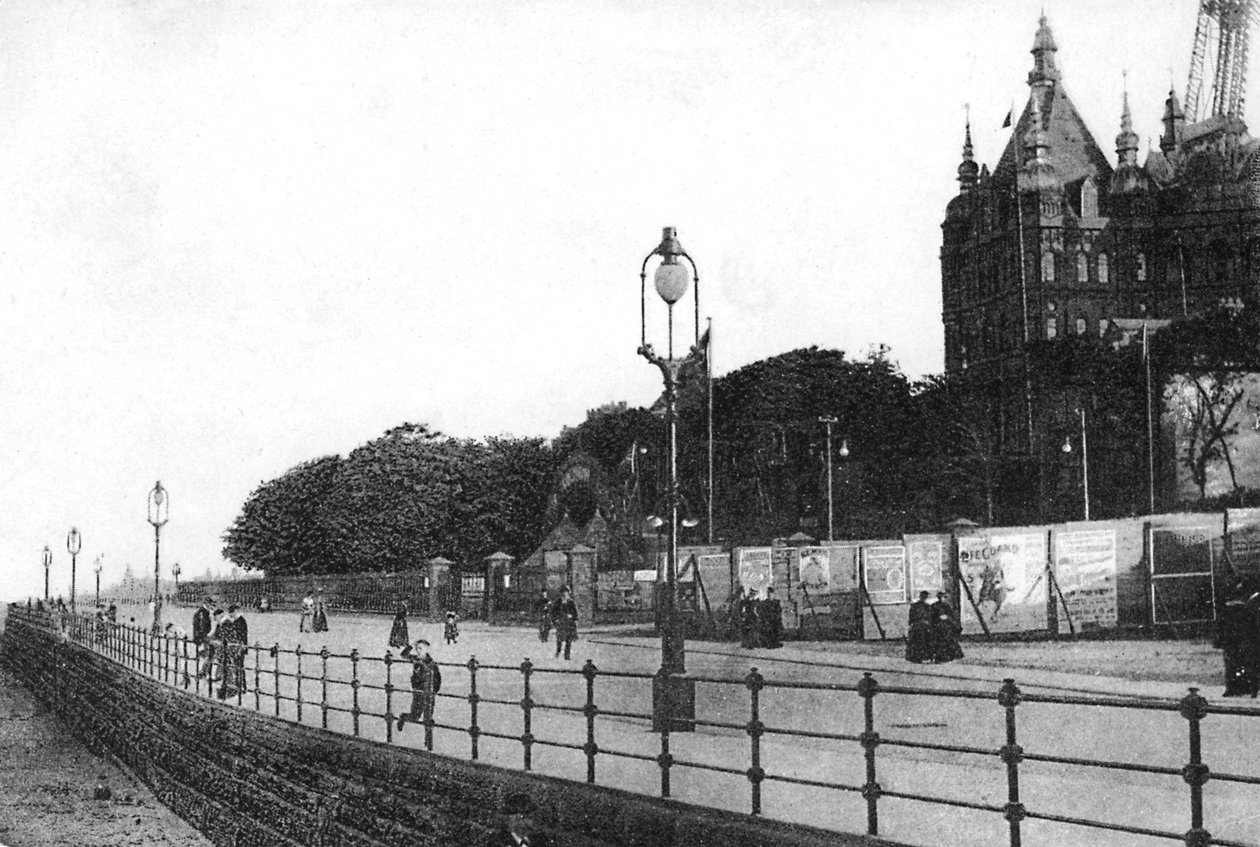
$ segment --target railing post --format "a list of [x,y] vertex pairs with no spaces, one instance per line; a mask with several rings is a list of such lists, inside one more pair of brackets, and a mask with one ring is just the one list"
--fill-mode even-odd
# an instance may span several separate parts
[[[661,752],[656,759],[661,771],[661,798],[669,798],[671,794],[671,769],[674,759],[670,752],[670,721],[664,720],[659,722],[661,738]],[[657,671],[657,678],[668,676],[667,670],[663,667]]]
[[1201,721],[1208,713],[1206,700],[1198,694],[1199,688],[1190,687],[1189,692],[1180,702],[1180,714],[1189,722],[1189,761],[1182,769],[1183,778],[1190,787],[1191,811],[1191,829],[1184,834],[1184,840],[1187,847],[1207,847],[1211,842],[1210,833],[1204,828],[1202,788],[1210,779],[1210,769],[1202,762],[1201,749]]
[[878,835],[878,801],[883,791],[877,779],[876,770],[876,750],[881,741],[879,734],[875,729],[873,702],[879,690],[879,684],[870,672],[865,672],[857,687],[858,694],[863,698],[864,728],[859,741],[864,750],[866,774],[866,779],[861,792],[867,803],[867,834]]
[[319,654],[321,659],[321,724],[323,729],[328,729],[328,707],[327,666],[329,655],[329,651],[327,646],[323,646]]
[[274,713],[278,718],[280,715],[280,705],[281,701],[280,690],[280,644],[276,641],[271,648],[271,655],[273,659],[273,683],[274,705]]
[[470,725],[468,731],[471,749],[471,759],[475,761],[479,756],[479,736],[481,731],[478,725],[478,706],[480,697],[477,692],[477,680],[476,675],[479,665],[474,655],[470,657],[467,663],[470,676],[470,686],[468,698],[470,710]]
[[535,739],[532,733],[532,708],[534,704],[531,695],[531,674],[533,670],[532,662],[527,658],[521,663],[521,671],[523,675],[523,694],[521,702],[523,713],[523,731],[521,739],[523,747],[523,764],[524,770],[529,771],[532,767],[532,745]]
[[598,671],[592,660],[588,659],[583,666],[582,674],[586,681],[586,703],[583,710],[586,718],[587,739],[583,749],[587,759],[587,782],[593,784],[596,780],[596,771],[595,764],[598,747],[595,741],[595,720],[597,712],[594,697],[594,684]]
[[255,662],[254,673],[255,708],[256,712],[261,712],[261,688],[260,684],[261,676],[261,642],[256,642],[254,649]]
[[392,683],[392,668],[393,658],[391,650],[387,650],[383,657],[386,676],[384,685],[385,699],[385,711],[384,715],[387,743],[393,743],[394,721],[395,717],[392,711],[392,698],[394,687]]
[[302,708],[303,704],[302,693],[302,686],[303,676],[301,660],[303,654],[300,644],[295,647],[296,667],[295,675],[296,683],[296,690],[295,697],[297,722],[300,724],[302,720]]
[[352,706],[351,710],[353,734],[357,738],[360,734],[360,717],[359,692],[361,684],[358,675],[358,663],[361,656],[356,648],[351,650],[350,656],[352,675],[351,685],[352,695]]
[[764,732],[764,726],[759,717],[760,706],[759,701],[760,690],[764,687],[764,679],[755,667],[749,671],[744,682],[750,693],[750,719],[747,725],[747,732],[750,738],[751,748],[751,762],[746,774],[751,786],[751,814],[761,815],[761,785],[765,775],[764,769],[761,767],[760,744],[761,737]]
[[998,695],[998,701],[1005,711],[1006,744],[999,751],[1000,756],[1006,765],[1008,785],[1008,801],[1005,806],[1004,816],[1009,823],[1011,847],[1021,847],[1021,822],[1025,816],[1025,808],[1020,801],[1019,784],[1019,764],[1024,756],[1022,747],[1017,743],[1015,710],[1021,699],[1020,692],[1012,678],[1006,678],[1003,682]]

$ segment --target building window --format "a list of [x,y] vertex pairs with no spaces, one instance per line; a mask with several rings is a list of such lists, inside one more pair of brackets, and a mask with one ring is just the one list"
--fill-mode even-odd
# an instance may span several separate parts
[[1049,317],[1046,321],[1046,339],[1056,339],[1058,332],[1058,322],[1056,317]]
[[1085,336],[1087,332],[1087,320],[1084,318],[1077,318],[1075,323],[1076,325],[1076,334],[1079,336]]
[[1146,257],[1144,253],[1137,253],[1135,259],[1136,280],[1144,283],[1147,279],[1147,268]]
[[1105,284],[1109,282],[1109,261],[1107,253],[1102,253],[1098,256],[1097,263],[1097,269],[1098,279],[1100,283]]
[[1084,252],[1078,252],[1076,256],[1076,278],[1079,283],[1088,283],[1088,258]]
[[1108,320],[1104,319],[1100,319],[1098,323],[1098,334],[1100,338],[1105,337],[1109,322]]
[[1087,218],[1093,218],[1098,217],[1098,190],[1092,176],[1084,180],[1081,186],[1080,202],[1081,204],[1081,216]]
[[1047,251],[1042,254],[1041,263],[1042,281],[1047,283],[1055,281],[1055,258],[1053,252]]

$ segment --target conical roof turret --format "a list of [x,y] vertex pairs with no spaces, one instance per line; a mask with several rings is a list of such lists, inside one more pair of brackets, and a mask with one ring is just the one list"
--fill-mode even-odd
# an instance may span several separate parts
[[1131,113],[1126,88],[1122,103],[1121,130],[1116,139],[1116,148],[1118,164],[1112,175],[1110,190],[1114,194],[1128,194],[1143,191],[1148,187],[1147,175],[1138,164],[1137,157],[1140,139],[1133,130]]
[[1169,96],[1165,103],[1166,108],[1163,116],[1164,132],[1160,140],[1160,147],[1165,156],[1174,151],[1180,144],[1185,124],[1185,115],[1178,101],[1175,91],[1170,87]]
[[1047,134],[1045,130],[1038,89],[1034,87],[1030,93],[1030,99],[1028,129],[1024,138],[1024,163],[1019,175],[1019,190],[1024,191],[1045,191],[1061,188],[1061,183],[1050,158],[1050,148]]
[[1034,66],[1028,77],[1028,85],[1035,85],[1046,82],[1054,82],[1060,80],[1060,74],[1056,62],[1057,45],[1045,15],[1040,16],[1039,25],[1031,52],[1034,58]]
[[972,142],[969,115],[965,127],[965,138],[963,147],[962,160],[957,169],[961,192],[968,192],[975,186],[978,180],[979,167],[975,161]]

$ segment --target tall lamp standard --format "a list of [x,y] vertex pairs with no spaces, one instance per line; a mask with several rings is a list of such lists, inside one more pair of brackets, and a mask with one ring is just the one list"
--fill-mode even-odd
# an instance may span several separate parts
[[160,529],[167,521],[169,517],[169,497],[159,480],[149,494],[147,520],[154,527],[155,533],[154,608],[153,632],[160,633],[161,601],[159,582],[160,578]]
[[102,570],[102,565],[101,556],[98,555],[95,560],[94,564],[95,580],[95,592],[96,596],[95,600],[95,604],[98,608],[100,605],[100,577]]
[[[689,357],[674,358],[673,307],[686,295],[694,278],[694,338],[691,355],[696,355],[699,347],[699,284],[697,267],[678,240],[675,227],[664,227],[661,243],[644,258],[641,268],[641,343],[637,352],[661,370],[664,381],[666,405],[665,417],[668,443],[667,518],[668,543],[664,589],[659,595],[662,606],[661,649],[661,668],[654,681],[654,728],[686,731],[694,728],[694,682],[680,678],[685,672],[685,632],[678,603],[678,531],[680,498],[677,464],[677,406],[679,373]],[[659,356],[647,339],[647,312],[646,281],[648,266],[655,256],[659,259],[654,275],[654,286],[667,308],[667,340],[666,357]]]
[[[1079,417],[1080,427],[1083,500],[1083,512],[1085,521],[1090,521],[1090,507],[1088,461],[1088,450],[1086,430],[1086,410],[1082,407],[1076,410]],[[1070,434],[1065,439],[1061,449],[1063,453],[1069,454],[1073,451]]]
[[81,535],[77,529],[72,527],[67,536],[67,549],[70,553],[72,557],[72,574],[70,604],[71,611],[75,610],[76,596],[76,570],[77,554],[81,551],[82,543]]
[[[828,541],[834,540],[833,510],[833,466],[832,443],[832,426],[839,421],[835,416],[822,416],[818,420],[826,426],[827,500],[827,519]],[[839,455],[842,460],[847,458],[849,454],[846,438],[839,451]]]
[[49,577],[52,560],[52,555],[49,547],[45,545],[42,552],[42,562],[45,572],[45,583],[44,598],[46,604],[49,600]]

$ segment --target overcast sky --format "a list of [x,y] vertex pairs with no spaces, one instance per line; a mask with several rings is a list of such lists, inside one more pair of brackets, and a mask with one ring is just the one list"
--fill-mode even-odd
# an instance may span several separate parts
[[[1009,106],[1022,107],[1041,0],[873,2],[380,2],[128,3],[7,0],[0,13],[0,597],[42,593],[41,547],[54,549],[53,592],[69,592],[68,528],[81,529],[80,591],[91,591],[91,560],[103,554],[107,584],[129,563],[151,575],[153,551],[144,498],[158,478],[171,492],[170,522],[163,533],[163,572],[177,559],[187,575],[222,568],[220,536],[254,486],[309,458],[348,451],[403,421],[425,421],[452,435],[553,435],[605,401],[650,402],[660,390],[659,373],[638,358],[638,267],[671,224],[701,269],[702,315],[713,316],[718,373],[797,347],[819,344],[859,356],[882,342],[911,377],[942,369],[938,250],[944,205],[955,192],[966,102],[970,102],[977,157],[992,166],[1009,132],[998,130]],[[1193,0],[1047,1],[1066,87],[1113,163],[1125,68],[1138,135],[1157,139],[1170,80],[1183,96],[1197,3]]]

